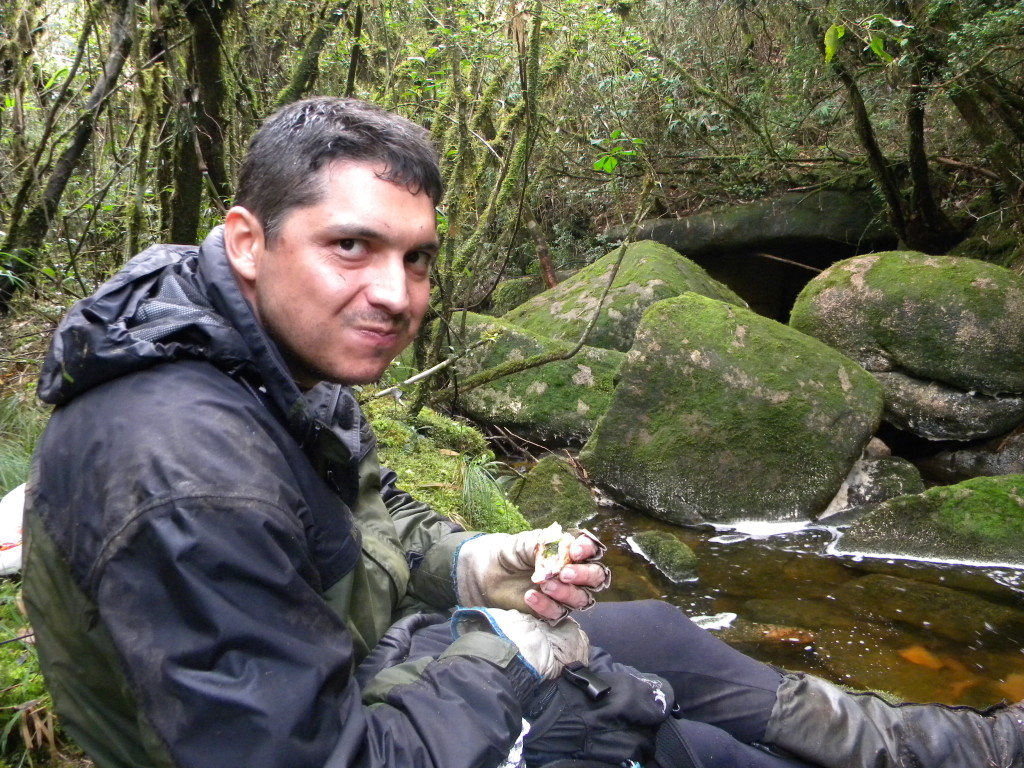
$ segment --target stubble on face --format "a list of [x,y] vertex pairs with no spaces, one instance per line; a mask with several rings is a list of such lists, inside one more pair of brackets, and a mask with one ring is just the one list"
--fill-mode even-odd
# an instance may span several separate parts
[[[304,390],[311,388],[320,382],[327,381],[348,385],[368,385],[379,381],[387,367],[397,355],[385,350],[381,350],[379,356],[381,370],[376,376],[356,379],[351,377],[340,380],[335,372],[320,366],[294,350],[288,339],[288,332],[284,329],[279,329],[275,318],[269,317],[260,321],[265,332],[278,349],[297,384]],[[401,335],[408,335],[408,340],[398,352],[399,355],[412,341],[415,334],[410,332],[411,320],[407,317],[396,317],[380,310],[370,310],[345,312],[338,320],[345,325],[369,325],[386,327]]]

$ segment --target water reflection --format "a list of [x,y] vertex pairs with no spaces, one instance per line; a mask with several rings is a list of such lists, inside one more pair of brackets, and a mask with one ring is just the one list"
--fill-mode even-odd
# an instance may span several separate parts
[[[853,687],[889,691],[905,699],[985,707],[1001,700],[1024,700],[1024,570],[828,555],[836,531],[825,528],[754,528],[737,531],[681,529],[618,507],[600,509],[588,524],[609,546],[608,560],[616,575],[609,599],[662,598],[696,617],[735,614],[736,618],[720,635],[754,657],[792,670],[807,671]],[[698,554],[698,580],[674,584],[630,548],[626,540],[632,533],[653,529],[668,531],[682,539]]]

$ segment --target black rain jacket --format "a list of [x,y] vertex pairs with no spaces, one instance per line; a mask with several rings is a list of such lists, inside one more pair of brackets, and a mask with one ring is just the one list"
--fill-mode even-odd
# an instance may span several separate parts
[[487,767],[499,765],[521,730],[521,711],[536,683],[509,641],[484,633],[465,634],[437,656],[388,668],[362,685],[356,668],[394,622],[425,610],[447,610],[455,601],[452,570],[455,549],[468,535],[395,487],[395,474],[379,469],[372,432],[347,387],[322,385],[301,393],[237,287],[223,251],[222,233],[215,229],[200,248],[157,245],[134,258],[118,275],[72,309],[57,331],[38,386],[42,399],[57,406],[36,453],[26,507],[24,592],[45,676],[64,726],[102,768],[318,768],[322,766]]

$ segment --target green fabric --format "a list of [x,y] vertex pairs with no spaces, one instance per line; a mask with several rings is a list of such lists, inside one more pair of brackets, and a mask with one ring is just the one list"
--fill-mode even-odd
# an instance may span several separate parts
[[[58,716],[73,708],[76,716],[61,723],[76,742],[89,753],[97,768],[173,768],[174,764],[164,745],[144,718],[120,666],[119,656],[112,639],[100,619],[95,605],[77,586],[67,565],[37,517],[28,515],[25,522],[24,573],[32,576],[23,580],[24,599],[33,616],[40,662],[57,706]],[[73,616],[79,619],[73,623],[53,623],[48,619],[58,616]]]
[[[362,537],[362,558],[351,573],[327,590],[326,597],[333,610],[345,620],[354,640],[357,663],[374,647],[393,622],[403,615],[423,610],[452,608],[456,601],[452,575],[455,552],[464,540],[475,533],[452,533],[449,523],[428,506],[407,496],[396,497],[389,509],[379,492],[381,470],[376,453],[373,449],[361,462],[359,495],[354,516]],[[422,553],[423,557],[413,576],[406,558],[406,551]]]

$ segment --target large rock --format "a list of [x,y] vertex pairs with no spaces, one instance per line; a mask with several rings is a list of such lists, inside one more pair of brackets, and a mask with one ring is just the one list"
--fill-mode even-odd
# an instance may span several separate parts
[[1018,428],[1009,434],[992,439],[978,445],[955,450],[945,450],[925,459],[918,460],[918,464],[925,473],[941,482],[954,483],[975,477],[1017,474],[1024,474],[1024,428]]
[[[641,241],[629,245],[601,311],[599,318],[586,342],[592,346],[625,352],[629,349],[643,312],[653,303],[688,291],[742,306],[744,302],[728,288],[709,277],[700,267],[670,248],[651,241]],[[558,285],[538,295],[504,315],[505,319],[535,333],[576,343],[592,318],[607,284],[609,276],[621,253],[621,246]]]
[[564,528],[574,528],[595,513],[595,501],[589,488],[580,481],[573,466],[568,462],[553,455],[547,455],[531,468],[527,474],[515,483],[509,493],[509,497],[519,508],[524,517],[536,528],[545,528],[557,522]]
[[872,254],[839,262],[811,281],[799,295],[789,320],[793,327],[821,340],[861,363],[870,371],[894,371],[956,387],[967,392],[994,394],[1024,392],[1024,279],[1003,267],[969,259],[900,251]]
[[875,372],[876,376],[883,388],[886,403],[884,417],[886,421],[899,428],[930,440],[969,440],[995,436],[1006,433],[1024,420],[1024,397],[1009,395],[994,396],[976,392],[966,392],[961,389],[895,372]]
[[922,494],[903,496],[884,502],[854,523],[839,540],[836,550],[843,553],[903,556],[934,560],[1012,564],[1024,564],[1024,474],[971,479],[956,485],[931,488]]
[[[529,438],[555,444],[581,444],[587,440],[597,421],[609,404],[614,386],[614,377],[625,356],[619,352],[586,346],[571,359],[556,361],[499,379],[461,394],[456,405],[462,413],[479,424],[504,427]],[[467,339],[477,339],[485,332],[500,331],[497,341],[476,349],[456,363],[456,369],[463,378],[511,361],[522,360],[544,352],[570,350],[574,345],[535,334],[499,319],[468,313],[466,320]]]
[[744,520],[788,520],[809,518],[826,508],[877,426],[883,406],[878,383],[857,364],[818,341],[744,309],[690,293],[654,304],[645,314],[611,404],[580,457],[591,478],[621,500],[669,522],[687,524]]
[[697,577],[697,557],[688,544],[669,532],[657,530],[640,531],[627,539],[630,545],[670,580],[676,583],[695,581]]
[[[543,278],[539,275],[529,275],[505,279],[498,283],[491,295],[489,301],[490,308],[485,314],[496,316],[501,316],[547,289]],[[556,279],[561,282],[568,278],[573,272],[557,272]]]
[[853,248],[891,247],[894,237],[872,193],[821,190],[816,192],[786,194],[776,199],[723,207],[675,220],[653,220],[642,223],[639,235],[665,244],[692,257],[708,253],[786,250],[801,247],[815,246],[834,253],[838,245]]
[[920,473],[912,463],[905,459],[888,455],[879,456],[865,455],[857,461],[829,506],[818,518],[819,522],[831,525],[845,525],[861,516],[882,502],[904,495],[924,492],[924,484]]

